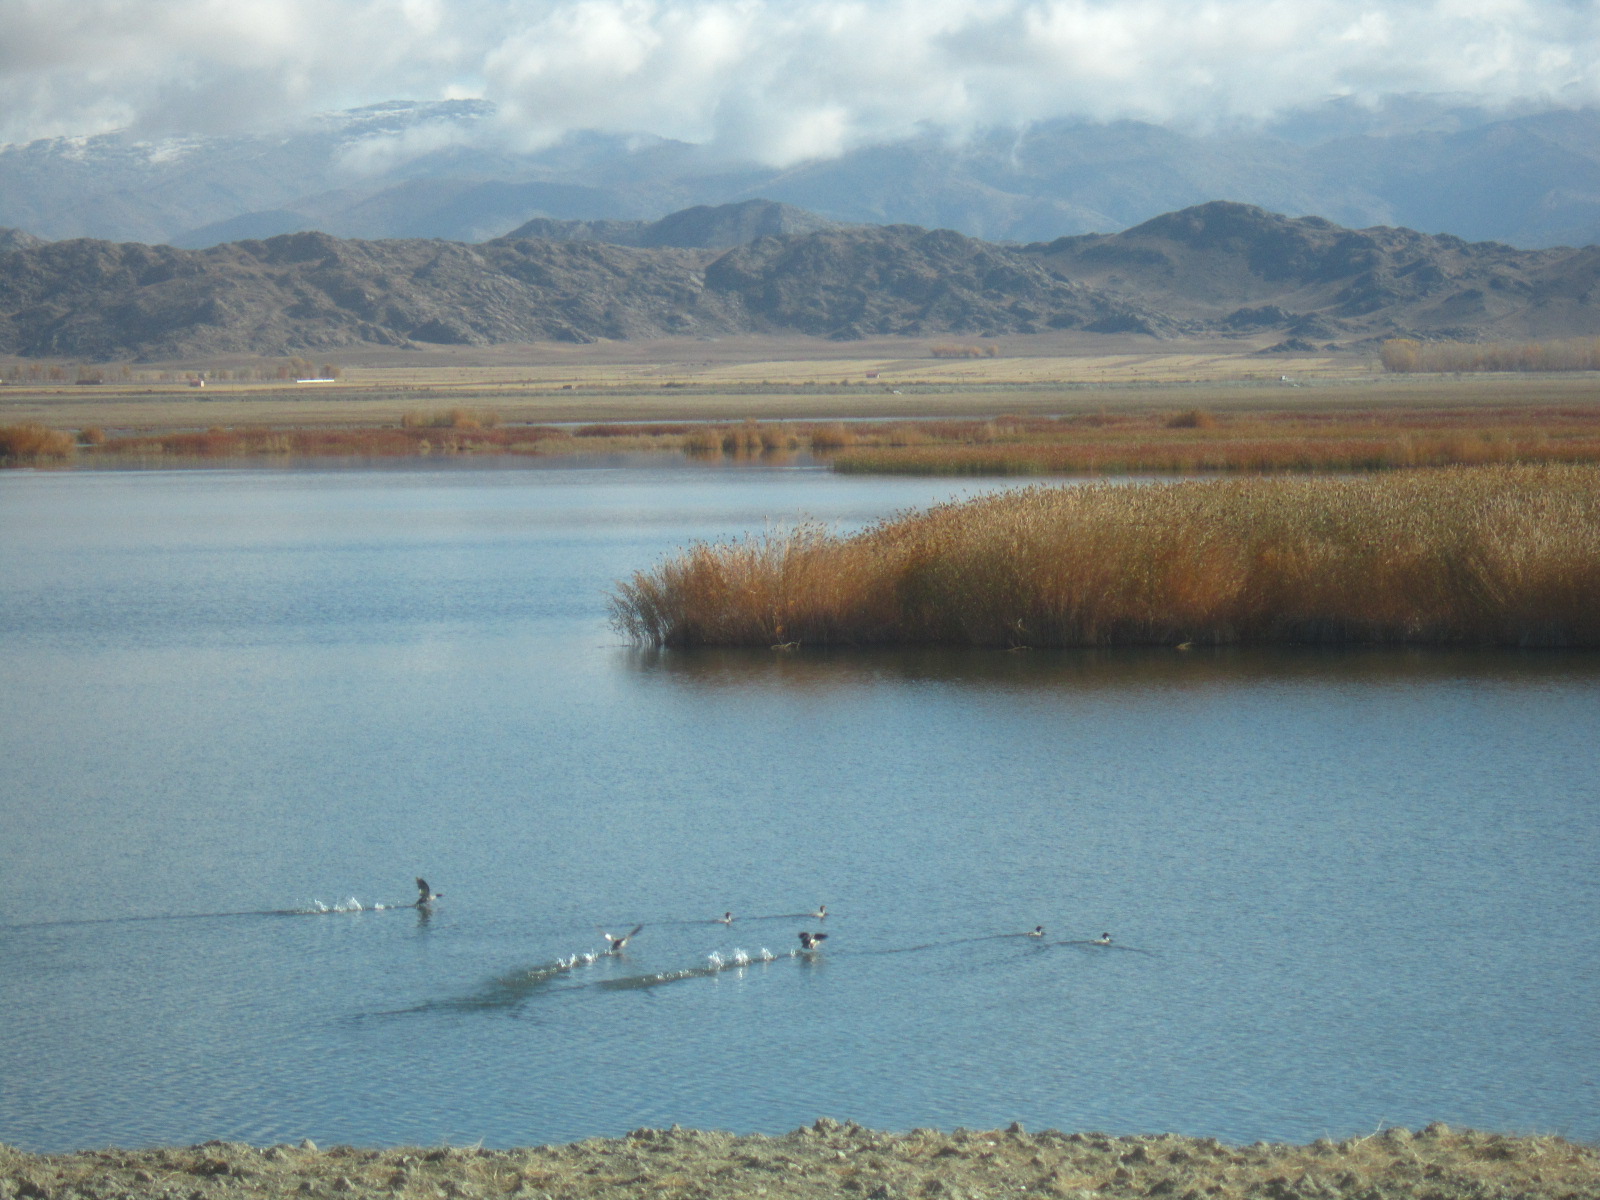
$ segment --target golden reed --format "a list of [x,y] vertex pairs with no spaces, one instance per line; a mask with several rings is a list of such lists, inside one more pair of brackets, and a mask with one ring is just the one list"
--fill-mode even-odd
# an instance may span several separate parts
[[1411,471],[1353,478],[1252,478],[1139,485],[1039,486],[899,517],[847,538],[811,526],[731,543],[699,544],[618,585],[611,602],[615,626],[639,643],[656,646],[937,644],[1012,647],[1274,643],[1457,644],[1600,647],[1600,470],[1591,467],[1491,467]]
[[25,423],[20,425],[0,426],[0,460],[22,462],[72,457],[77,442],[71,434],[34,423]]

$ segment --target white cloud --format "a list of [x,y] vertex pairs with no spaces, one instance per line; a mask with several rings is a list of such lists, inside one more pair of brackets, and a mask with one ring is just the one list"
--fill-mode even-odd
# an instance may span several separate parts
[[502,106],[505,136],[533,146],[575,129],[646,131],[780,164],[934,126],[954,131],[1064,116],[1217,125],[1257,120],[1332,96],[1455,92],[1487,105],[1533,102],[1584,104],[1600,101],[1600,8],[1586,0],[885,0],[251,0],[7,0],[0,8],[0,139],[11,141],[127,126],[152,132],[220,132],[383,99],[482,95]]

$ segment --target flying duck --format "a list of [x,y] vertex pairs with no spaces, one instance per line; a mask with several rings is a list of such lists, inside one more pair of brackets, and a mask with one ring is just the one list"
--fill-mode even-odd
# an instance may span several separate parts
[[798,935],[803,950],[808,952],[818,949],[821,941],[826,940],[829,935],[823,931],[815,933],[802,931]]
[[432,892],[426,880],[421,877],[416,877],[415,882],[418,889],[418,899],[416,903],[417,907],[425,906],[438,899],[442,899],[442,894]]
[[608,954],[618,954],[625,948],[629,940],[643,928],[643,924],[638,924],[626,934],[619,937],[602,930],[602,936],[606,938],[609,944]]

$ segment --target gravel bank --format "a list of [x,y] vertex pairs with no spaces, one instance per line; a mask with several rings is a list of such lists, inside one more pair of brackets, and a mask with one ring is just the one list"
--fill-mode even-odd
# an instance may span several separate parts
[[1511,1137],[1431,1126],[1417,1134],[1394,1128],[1370,1137],[1300,1146],[1259,1143],[1246,1147],[1169,1135],[1112,1138],[1102,1134],[1027,1133],[1015,1125],[1003,1132],[913,1130],[906,1134],[888,1134],[825,1119],[780,1137],[685,1130],[637,1130],[623,1138],[501,1151],[450,1147],[371,1150],[313,1145],[258,1147],[226,1142],[139,1151],[107,1150],[40,1157],[0,1145],[0,1200],[231,1200],[378,1195],[406,1200],[619,1200],[624,1197],[765,1198],[860,1197],[864,1200],[971,1200],[1031,1196],[1081,1200],[1145,1196],[1197,1200],[1261,1197],[1269,1200],[1593,1200],[1600,1197],[1600,1149],[1552,1137]]

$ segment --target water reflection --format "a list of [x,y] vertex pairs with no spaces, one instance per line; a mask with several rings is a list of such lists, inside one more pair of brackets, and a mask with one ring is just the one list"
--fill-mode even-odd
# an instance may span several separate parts
[[802,648],[784,651],[745,648],[627,649],[616,652],[627,669],[692,689],[727,690],[756,688],[819,691],[883,683],[942,684],[1011,689],[1127,690],[1145,688],[1191,689],[1277,683],[1386,684],[1438,683],[1447,681],[1511,683],[1520,686],[1600,680],[1600,653],[1545,650],[1294,646],[1289,647],[1151,648],[1004,651],[937,647]]

